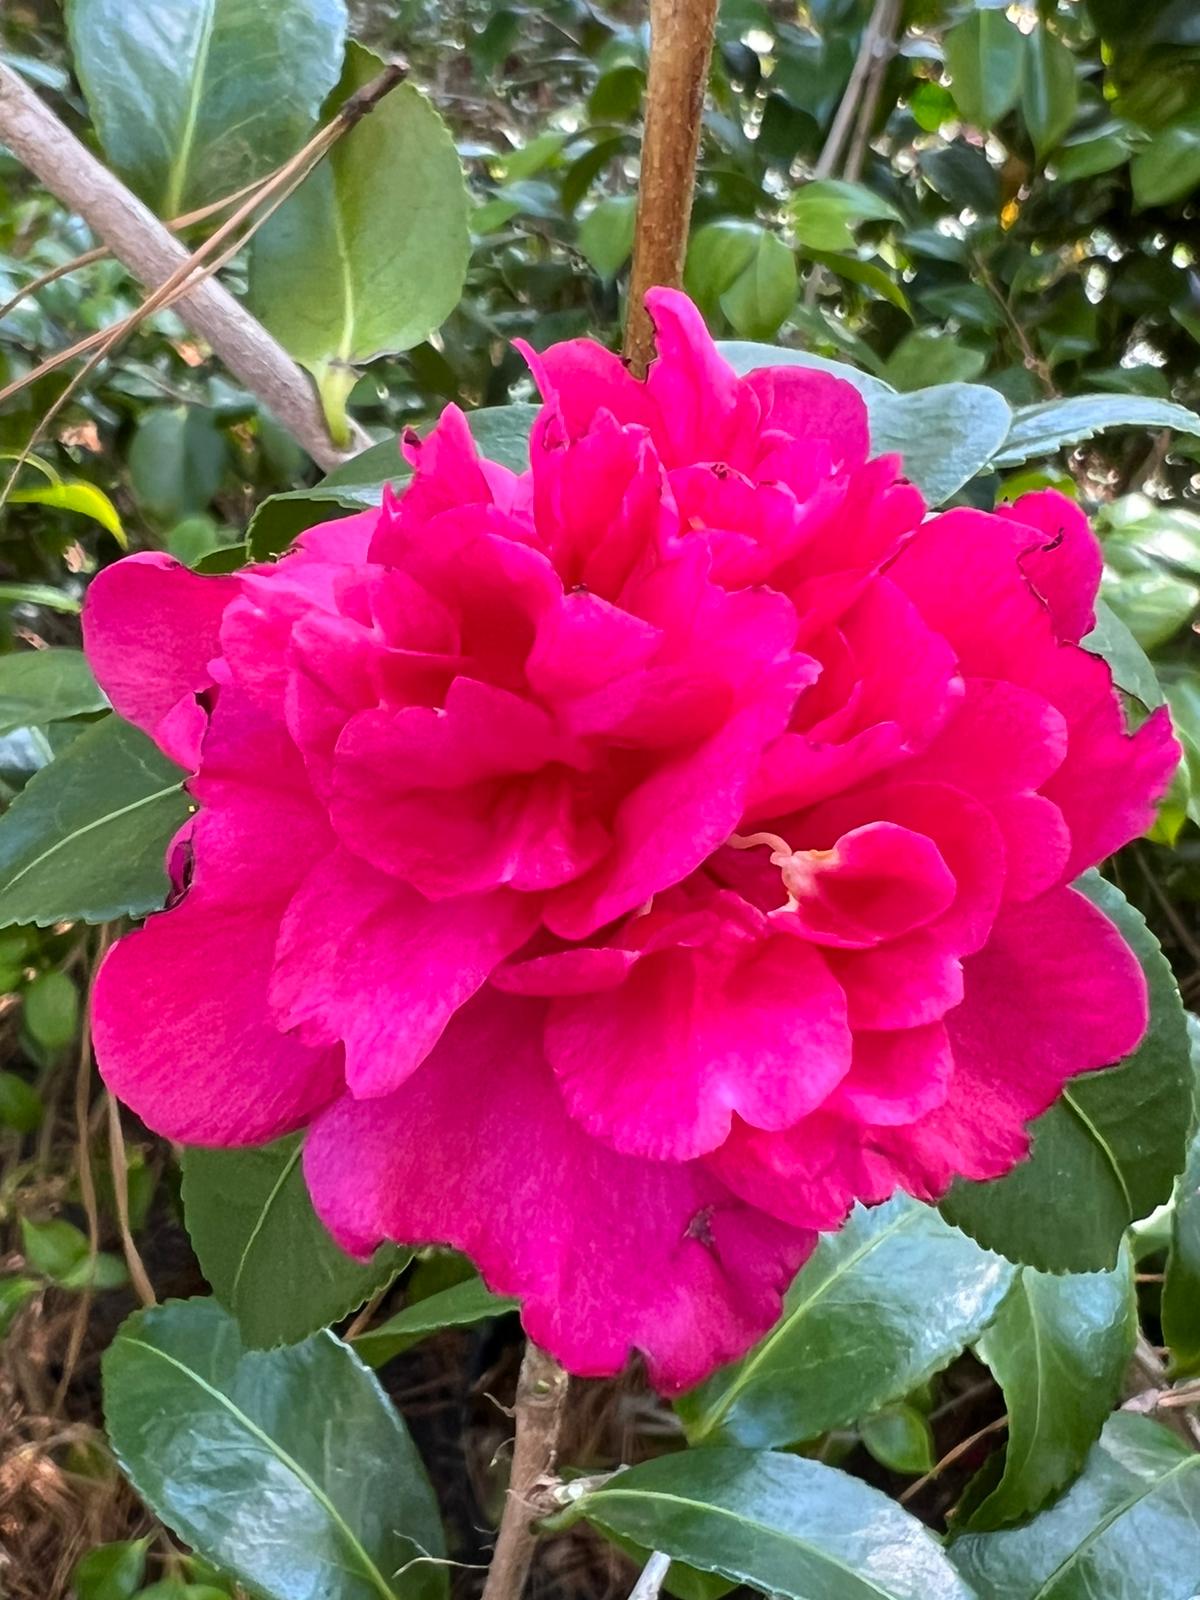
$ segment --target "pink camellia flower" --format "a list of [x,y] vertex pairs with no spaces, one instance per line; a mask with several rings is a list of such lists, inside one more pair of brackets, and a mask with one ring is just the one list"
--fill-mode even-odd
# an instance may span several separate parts
[[870,460],[866,415],[855,389],[821,372],[786,366],[735,376],[684,296],[651,294],[659,354],[643,384],[598,344],[578,340],[529,357],[545,400],[521,476],[478,458],[462,414],[450,407],[425,442],[406,438],[412,485],[378,509],[311,529],[279,563],[203,578],[157,553],[130,557],[96,577],[84,616],[88,654],[115,707],[186,768],[198,811],[173,849],[176,902],[112,949],[97,982],[94,1040],[107,1083],[157,1131],[188,1143],[234,1146],[307,1127],[304,1168],[317,1211],[345,1249],[366,1254],[381,1240],[449,1243],[472,1255],[493,1289],[522,1298],[527,1332],[578,1374],[612,1374],[636,1348],[664,1391],[690,1385],[764,1333],[816,1235],[898,1189],[932,1200],[957,1176],[994,1178],[1025,1155],[1028,1128],[1070,1077],[1128,1054],[1147,1022],[1143,976],[1114,927],[1069,882],[1147,826],[1179,754],[1162,710],[1129,736],[1108,667],[1078,644],[1092,623],[1100,553],[1078,508],[1052,492],[1027,495],[1000,515],[962,509],[930,517],[895,457]]

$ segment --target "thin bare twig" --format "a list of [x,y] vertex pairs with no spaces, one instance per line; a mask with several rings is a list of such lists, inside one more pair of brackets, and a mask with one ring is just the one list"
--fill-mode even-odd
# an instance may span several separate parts
[[91,1153],[91,1135],[90,1114],[93,1060],[91,1037],[91,996],[96,974],[111,940],[109,928],[102,927],[98,936],[82,1017],[74,1100],[74,1109],[77,1132],[77,1166],[80,1195],[85,1215],[88,1246],[89,1277],[80,1292],[61,1374],[52,1405],[52,1413],[56,1415],[60,1409],[79,1360],[92,1300],[91,1276],[99,1251],[99,1210]]
[[128,1186],[128,1162],[118,1103],[112,1095],[106,1093],[111,1168],[115,1202],[123,1253],[132,1284],[143,1306],[149,1307],[157,1304],[156,1295],[133,1237],[130,1225]]
[[[515,1405],[515,1442],[510,1482],[495,1549],[481,1600],[520,1600],[532,1561],[536,1537],[534,1521],[552,1505],[544,1491],[550,1489],[569,1384],[568,1375],[556,1361],[530,1341],[526,1346],[519,1377]],[[539,1503],[539,1495],[548,1502],[544,1508]]]
[[662,1552],[656,1551],[650,1555],[628,1600],[657,1600],[670,1568],[671,1558]]
[[[77,271],[111,257],[114,253],[108,245],[101,244],[51,268],[23,284],[12,298],[0,306],[0,321],[4,320],[25,298],[35,294],[52,283]],[[271,181],[274,176],[274,172],[204,206],[166,221],[163,225],[173,233],[181,232],[214,216]]]
[[[314,163],[290,171],[286,184],[278,184],[281,169],[252,202],[224,224],[156,290],[143,301],[133,313],[101,331],[100,335],[56,355],[0,393],[0,403],[17,389],[28,386],[52,366],[59,366],[86,343],[94,352],[41,417],[23,446],[0,495],[0,507],[6,502],[38,438],[95,368],[149,315],[174,304],[222,268],[307,177]],[[235,234],[220,253],[209,259],[213,246],[229,238],[234,225],[255,209],[257,214],[241,234]]]
[[[1129,1395],[1121,1409],[1134,1410],[1159,1409],[1158,1400],[1160,1395],[1170,1392],[1166,1366],[1155,1348],[1143,1334],[1139,1334],[1127,1377],[1126,1388]],[[1183,1406],[1164,1407],[1162,1420],[1195,1449],[1200,1450],[1200,1420]],[[1149,1394],[1154,1397],[1153,1403],[1147,1406],[1144,1397]]]
[[857,181],[861,174],[887,70],[896,51],[896,31],[900,21],[901,7],[900,0],[881,0],[878,28],[871,43],[871,57],[866,81],[855,121],[854,130],[842,175],[850,181]]
[[875,4],[860,43],[851,74],[824,144],[813,169],[814,180],[831,177],[837,168],[859,107],[860,98],[878,51],[890,38],[894,23],[895,0],[875,0]]
[[1024,327],[1014,312],[1009,300],[996,281],[981,253],[975,249],[972,256],[979,279],[1000,310],[1022,354],[1024,366],[1036,377],[1047,397],[1053,399],[1059,396],[1049,365],[1035,350]]
[[[849,80],[812,173],[813,180],[828,179],[837,170],[851,127],[861,131],[861,149],[857,130],[854,147],[848,160],[846,176],[856,178],[859,174],[886,67],[894,48],[894,34],[899,18],[899,0],[876,0],[862,37]],[[805,286],[804,306],[813,307],[825,278],[824,265],[817,263],[810,272]]]
[[624,344],[625,356],[636,376],[643,376],[654,353],[654,329],[644,303],[645,291],[656,286],[675,287],[681,285],[692,205],[704,99],[715,29],[717,0],[650,0],[651,40],[633,258]]
[[897,1498],[901,1505],[907,1504],[940,1475],[947,1468],[964,1455],[976,1444],[991,1434],[1007,1427],[1009,1418],[1005,1415],[990,1422],[957,1444],[940,1459],[932,1469],[906,1488]]
[[[15,71],[0,62],[0,139],[60,201],[78,213],[137,278],[154,288],[186,281],[196,269],[196,261],[151,212],[69,132]],[[252,315],[219,284],[209,281],[190,286],[180,301],[180,313],[243,385],[260,399],[324,469],[329,470],[346,457],[332,442],[317,394],[304,373]],[[351,98],[335,118],[292,162],[319,158],[332,140],[366,112],[404,73],[397,64]],[[282,185],[291,177],[292,163],[285,163],[272,181]],[[213,253],[226,235],[220,228],[204,249]],[[224,227],[234,229],[248,213],[243,205]]]

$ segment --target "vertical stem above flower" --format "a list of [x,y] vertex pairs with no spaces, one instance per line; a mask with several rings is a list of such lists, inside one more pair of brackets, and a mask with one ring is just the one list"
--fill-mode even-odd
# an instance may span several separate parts
[[533,1522],[549,1508],[539,1505],[538,1494],[553,1473],[569,1382],[567,1371],[531,1341],[527,1344],[520,1371],[514,1410],[516,1430],[511,1477],[495,1549],[482,1600],[519,1600],[528,1576],[536,1540]]
[[655,286],[677,287],[681,284],[691,210],[705,90],[715,31],[717,0],[650,0],[651,39],[642,158],[624,353],[637,377],[643,376],[653,353],[653,328],[644,304],[645,290]]

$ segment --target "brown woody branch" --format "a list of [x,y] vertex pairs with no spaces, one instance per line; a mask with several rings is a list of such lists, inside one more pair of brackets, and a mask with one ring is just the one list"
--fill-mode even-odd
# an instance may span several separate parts
[[554,1507],[546,1492],[551,1486],[569,1381],[568,1375],[556,1361],[530,1341],[526,1347],[519,1377],[514,1412],[516,1428],[511,1478],[495,1550],[488,1572],[482,1600],[519,1600],[527,1580],[536,1541],[535,1521]]
[[[0,62],[0,139],[63,205],[78,213],[134,276],[152,290],[160,287],[189,262],[189,253],[166,228],[48,109],[15,71]],[[238,381],[267,407],[324,470],[330,470],[368,442],[360,432],[346,453],[332,443],[317,395],[307,376],[255,318],[221,285],[209,277],[187,291],[175,306],[184,320],[208,345]]]
[[641,170],[624,352],[635,374],[642,377],[654,353],[653,328],[643,300],[647,289],[658,286],[678,287],[682,281],[700,137],[702,111],[715,30],[717,0],[650,0],[651,38]]

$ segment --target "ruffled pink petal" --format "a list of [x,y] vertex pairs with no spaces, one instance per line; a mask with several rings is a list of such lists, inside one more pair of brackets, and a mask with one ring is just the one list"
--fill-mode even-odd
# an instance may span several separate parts
[[945,1025],[940,1022],[896,1032],[857,1032],[851,1069],[829,1101],[829,1109],[870,1126],[907,1125],[942,1104],[947,1096],[955,1064]]
[[308,1046],[275,1030],[266,996],[276,940],[286,903],[311,863],[333,843],[321,812],[314,807],[296,751],[256,709],[232,692],[222,697],[205,741],[203,774],[192,786],[205,802],[188,835],[192,879],[183,900],[113,946],[97,978],[93,1031],[97,1060],[106,1082],[156,1133],[195,1144],[259,1143],[299,1126],[338,1092],[342,1081],[341,1051]]
[[546,1054],[559,1080],[568,1111],[585,1130],[623,1152],[666,1160],[685,1160],[716,1148],[727,1137],[734,1113],[755,1127],[784,1128],[820,1104],[849,1069],[851,1046],[843,994],[818,954],[801,940],[783,935],[748,943],[728,964],[721,956],[686,948],[661,948],[637,963],[619,988],[559,1000],[552,1006],[546,1028]]
[[367,1103],[346,1097],[315,1121],[305,1148],[305,1172],[317,1211],[343,1247],[364,1255],[381,1239],[448,1243],[472,1256],[493,1291],[519,1296],[528,1335],[578,1375],[603,1376],[619,1372],[633,1348],[644,1353],[653,1384],[667,1393],[684,1388],[743,1351],[778,1317],[781,1292],[814,1243],[813,1236],[746,1209],[699,1163],[652,1162],[616,1153],[585,1134],[567,1115],[540,1049],[543,1004],[485,993],[459,1014],[428,1061],[394,1095]]
[[1068,747],[1068,726],[1061,712],[1042,696],[1011,682],[974,677],[965,681],[963,698],[927,751],[908,768],[910,773],[959,787],[983,799],[1038,789],[1061,765]]
[[539,389],[571,441],[586,433],[599,417],[607,414],[618,423],[649,428],[656,415],[644,385],[635,380],[621,359],[591,339],[577,339],[556,344],[537,354],[522,340],[513,343],[527,360]]
[[928,928],[950,951],[959,956],[981,947],[989,935],[1003,892],[1006,870],[1003,839],[988,809],[963,791],[940,783],[906,782],[900,774],[894,781],[870,785],[827,801],[795,818],[783,819],[778,829],[790,844],[818,850],[834,849],[844,834],[883,821],[931,839],[953,880],[956,894],[947,908]]
[[276,1031],[267,1006],[267,984],[279,922],[279,909],[269,905],[213,905],[193,889],[175,909],[157,915],[112,948],[98,973],[94,997],[93,1034],[97,1061],[107,1086],[157,1134],[192,1144],[237,1145],[264,1142],[299,1127],[342,1089],[341,1051],[309,1047]]
[[1147,1025],[1147,996],[1142,969],[1116,928],[1097,908],[1071,888],[1059,888],[1035,901],[1005,909],[986,948],[966,962],[964,1003],[946,1018],[956,1065],[946,1103],[927,1117],[895,1133],[880,1132],[876,1138],[902,1173],[903,1185],[920,1198],[939,1198],[957,1175],[984,1180],[1005,1173],[1028,1149],[1027,1125],[1050,1106],[1072,1076],[1120,1061],[1138,1046]]
[[[1178,746],[1171,733],[1169,715],[1161,707],[1132,735],[1125,732],[1122,712],[1107,664],[1075,645],[1058,640],[1048,607],[1035,593],[1019,565],[1029,537],[1025,524],[969,510],[955,510],[929,520],[893,563],[889,575],[910,594],[928,621],[948,638],[968,676],[1008,680],[1044,697],[1064,715],[1069,731],[1067,753],[1059,769],[1044,783],[1043,792],[1061,811],[1072,834],[1072,852],[1064,875],[1072,877],[1146,830],[1178,763]],[[979,616],[988,617],[988,627],[979,627]]]
[[620,425],[608,412],[600,412],[588,431],[574,441],[565,436],[557,412],[549,407],[535,426],[531,439],[532,487],[535,525],[539,544],[548,552],[567,590],[580,586],[605,599],[616,600],[632,573],[679,532],[679,519],[664,486],[663,470],[648,434],[644,428]]
[[687,296],[676,290],[656,287],[645,292],[645,307],[654,324],[657,356],[651,363],[644,387],[658,414],[651,428],[664,463],[669,467],[701,461],[727,460],[740,467],[743,463],[742,451],[755,448],[760,413],[757,398],[740,380],[717,350],[699,311]]
[[777,430],[791,439],[812,446],[828,446],[834,471],[859,468],[867,459],[870,445],[866,405],[855,386],[823,371],[790,366],[757,368],[742,379],[743,386],[758,398],[763,431]]
[[1054,490],[1043,490],[1021,495],[1013,505],[997,507],[998,513],[1030,527],[1041,535],[1021,557],[1021,567],[1050,609],[1059,638],[1078,643],[1095,625],[1095,602],[1101,580],[1103,561],[1100,544],[1078,504]]
[[450,687],[444,707],[411,706],[359,713],[347,724],[336,747],[330,815],[340,838],[352,852],[435,899],[508,885],[530,891],[550,888],[586,873],[604,854],[609,837],[599,822],[581,809],[576,796],[577,783],[562,758],[577,754],[562,743],[551,717],[532,701],[490,685],[459,677]]
[[787,1131],[772,1133],[736,1123],[730,1139],[703,1161],[716,1177],[750,1206],[790,1226],[827,1231],[839,1230],[856,1201],[876,1205],[890,1198],[899,1185],[896,1169],[890,1158],[863,1141],[860,1123],[822,1109]]
[[962,961],[935,935],[920,931],[872,949],[828,951],[825,957],[846,994],[850,1024],[853,1029],[891,1030],[915,1028],[941,1020],[963,997]]
[[791,695],[751,706],[731,717],[722,729],[692,753],[663,764],[619,805],[614,822],[612,849],[591,874],[552,893],[543,916],[547,926],[562,938],[580,939],[643,903],[659,890],[683,881],[735,828],[744,807],[749,778],[763,745],[785,723]]
[[793,904],[784,921],[802,936],[819,945],[859,949],[905,935],[943,915],[956,897],[956,881],[932,838],[891,822],[876,822],[849,830],[828,850],[798,851],[781,863],[783,882]]
[[269,995],[277,1026],[313,1044],[344,1043],[346,1085],[354,1096],[368,1098],[393,1092],[428,1055],[454,1013],[483,985],[494,966],[525,942],[537,926],[536,905],[511,891],[429,902],[412,889],[383,876],[340,849],[314,866],[292,899],[282,920]]
[[221,617],[242,588],[239,576],[200,576],[165,554],[146,552],[125,558],[99,572],[88,589],[82,620],[85,650],[92,669],[119,714],[152,737],[165,754],[188,770],[195,770],[207,717],[196,697],[214,685],[209,663],[218,654]]

